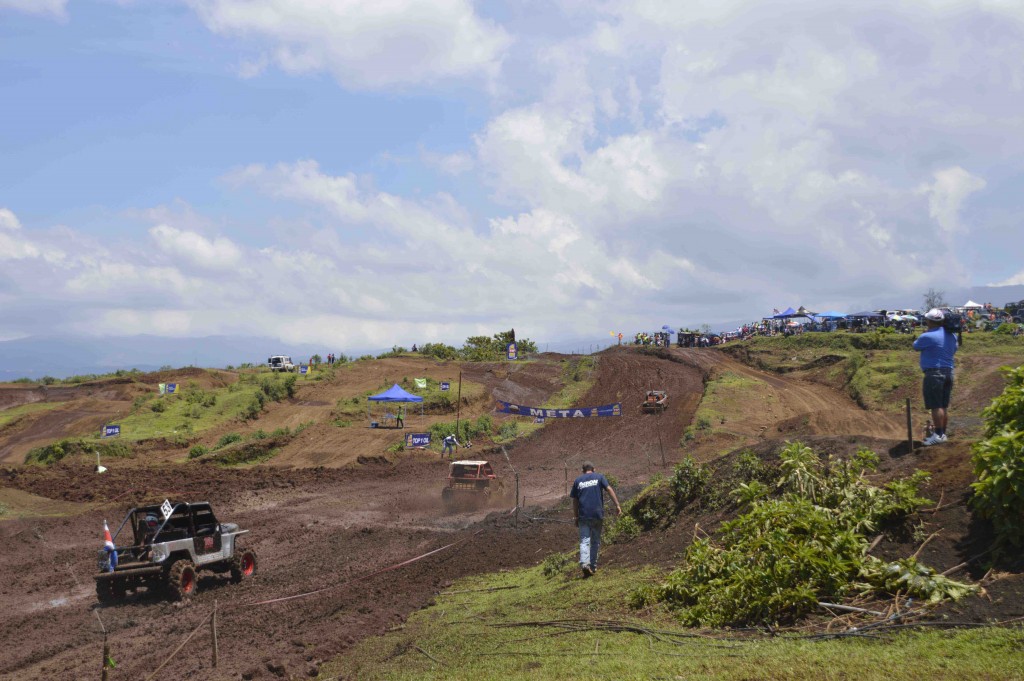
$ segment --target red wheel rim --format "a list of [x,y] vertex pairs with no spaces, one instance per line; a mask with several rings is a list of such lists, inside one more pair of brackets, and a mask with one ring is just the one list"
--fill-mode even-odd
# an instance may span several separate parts
[[182,592],[187,594],[192,592],[194,588],[194,581],[195,577],[193,572],[190,568],[183,571],[181,578],[181,586]]
[[252,575],[255,569],[255,562],[253,556],[249,554],[244,554],[242,557],[241,565],[242,575],[248,576]]

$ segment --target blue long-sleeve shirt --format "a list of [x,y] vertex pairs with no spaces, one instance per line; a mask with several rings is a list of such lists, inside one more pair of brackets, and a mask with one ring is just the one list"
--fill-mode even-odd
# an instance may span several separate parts
[[927,331],[914,341],[913,348],[920,352],[920,366],[922,370],[937,368],[947,368],[952,369],[954,365],[954,356],[957,350],[957,340],[955,335],[941,326],[935,329]]

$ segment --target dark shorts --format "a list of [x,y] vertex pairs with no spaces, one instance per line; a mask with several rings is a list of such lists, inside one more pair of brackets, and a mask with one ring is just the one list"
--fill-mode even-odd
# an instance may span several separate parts
[[923,392],[926,409],[948,408],[950,402],[953,385],[953,369],[945,368],[937,368],[924,370]]

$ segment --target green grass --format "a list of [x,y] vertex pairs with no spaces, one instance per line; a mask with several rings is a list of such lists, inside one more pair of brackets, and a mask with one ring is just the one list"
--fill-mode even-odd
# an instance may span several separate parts
[[[122,438],[133,441],[162,437],[169,438],[196,435],[230,420],[237,418],[259,388],[258,384],[234,383],[224,388],[204,390],[206,397],[212,396],[217,399],[210,407],[194,401],[190,403],[187,398],[188,387],[181,393],[154,397],[141,404],[134,413],[119,420],[122,430]],[[153,407],[158,404],[163,405],[164,411],[154,411]]]
[[[809,333],[793,337],[759,337],[728,347],[726,351],[755,366],[770,371],[783,372],[817,368],[816,363],[830,356],[833,362],[821,368],[822,376],[833,385],[840,386],[861,406],[868,409],[895,412],[902,411],[905,397],[918,395],[920,388],[919,356],[910,346],[917,335],[882,334]],[[1024,363],[1024,339],[989,333],[973,333],[964,336],[964,344],[960,352],[964,356],[1004,355],[1011,359],[1017,357]]]
[[695,414],[694,423],[700,430],[715,430],[722,426],[727,426],[726,414],[737,413],[739,405],[743,403],[749,404],[759,390],[764,385],[761,381],[726,371],[706,383],[703,397]]
[[547,409],[564,409],[577,405],[582,398],[593,386],[596,380],[596,371],[598,358],[592,356],[584,355],[562,360],[562,378],[564,385],[562,389],[550,397],[541,407]]
[[[435,414],[455,413],[458,394],[458,382],[452,382],[450,391],[441,391],[438,381],[428,378],[427,388],[416,388],[411,376],[395,381],[389,381],[371,390],[339,398],[332,412],[332,417],[336,425],[355,419],[361,419],[366,417],[369,396],[381,393],[397,383],[408,392],[424,398],[422,407],[426,413]],[[486,393],[483,385],[463,380],[461,395],[464,401],[472,402],[481,399]],[[403,403],[407,417],[414,413],[418,413],[421,407],[421,403]],[[393,412],[396,406],[384,404],[369,407],[378,414],[386,410]]]
[[[341,657],[323,666],[319,678],[402,679],[455,679],[504,681],[514,678],[559,679],[789,679],[793,680],[846,679],[890,681],[917,679],[1004,679],[1024,676],[1024,654],[1021,629],[984,629],[944,632],[907,633],[886,641],[862,639],[815,642],[782,636],[771,639],[735,636],[726,642],[687,637],[678,644],[655,640],[644,634],[589,631],[572,632],[550,627],[501,625],[562,619],[611,620],[694,635],[658,608],[639,614],[624,607],[626,594],[640,583],[657,579],[653,571],[605,569],[587,581],[575,577],[575,560],[570,560],[567,570],[546,578],[539,567],[467,578],[454,584],[448,591],[473,591],[469,593],[440,594],[433,605],[417,612],[397,631],[365,640]],[[727,631],[703,631],[706,635],[727,636]]]
[[0,411],[0,429],[17,420],[26,415],[39,413],[51,410],[62,405],[58,402],[35,402]]

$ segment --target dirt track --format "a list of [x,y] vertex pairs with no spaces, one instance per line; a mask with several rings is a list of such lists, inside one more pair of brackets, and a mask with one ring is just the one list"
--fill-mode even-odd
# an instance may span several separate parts
[[[0,603],[5,613],[0,632],[6,644],[0,651],[0,679],[78,679],[97,676],[101,644],[94,610],[103,618],[118,667],[114,678],[145,678],[219,602],[221,666],[215,674],[210,668],[208,635],[201,635],[157,679],[303,678],[356,641],[396,625],[454,579],[464,575],[535,563],[552,551],[572,549],[576,534],[570,524],[520,522],[519,527],[502,510],[445,516],[437,500],[446,466],[426,453],[407,453],[396,463],[347,468],[259,468],[230,470],[198,465],[144,467],[135,462],[118,462],[100,479],[84,463],[7,470],[0,478],[1,485],[65,502],[84,503],[81,515],[1,522]],[[662,357],[617,349],[601,354],[596,385],[581,401],[588,405],[623,402],[622,418],[552,420],[538,433],[506,449],[529,505],[551,506],[565,495],[565,476],[572,478],[582,458],[594,459],[599,469],[615,475],[622,490],[646,481],[652,472],[666,472],[682,453],[677,445],[699,402],[706,372],[727,362],[730,370],[747,370],[715,352],[676,350]],[[97,606],[91,577],[105,517],[116,525],[128,505],[163,497],[213,501],[222,521],[236,521],[253,532],[244,540],[260,554],[260,573],[254,581],[235,586],[213,577],[201,580],[199,595],[184,607],[142,594],[114,607]],[[809,429],[856,409],[847,398],[825,388],[753,372],[780,393],[775,421],[793,418],[807,407]],[[505,399],[542,399],[555,385],[539,374],[524,372],[523,384],[478,367],[465,373]],[[679,552],[681,544],[650,536],[635,546],[609,548],[608,562],[616,561],[619,550],[657,562]],[[668,389],[671,408],[662,416],[644,416],[637,409],[643,389]],[[345,582],[454,542],[463,543],[416,563],[354,583]],[[955,536],[931,545],[938,562],[956,561]],[[256,606],[250,604],[322,589],[314,596]],[[506,480],[512,474],[499,451],[488,454]],[[943,456],[964,454],[951,450],[927,453],[941,469]],[[941,484],[963,485],[954,471]],[[914,462],[893,460],[893,466],[911,467]]]

